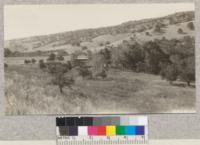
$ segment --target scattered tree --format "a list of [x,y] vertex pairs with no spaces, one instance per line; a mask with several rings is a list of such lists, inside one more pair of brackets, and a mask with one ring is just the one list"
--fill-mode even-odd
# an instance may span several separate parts
[[93,54],[91,50],[87,50],[87,55],[89,60],[90,59],[91,60],[93,56]]
[[26,59],[24,60],[24,64],[28,64],[32,62],[31,61]]
[[63,71],[62,69],[63,73],[66,73],[72,69],[72,66],[71,61],[67,61],[66,63],[62,64],[61,64],[63,68]]
[[187,25],[187,26],[190,30],[194,30],[195,28],[194,23],[193,22],[189,22]]
[[183,31],[180,27],[177,31],[177,33],[182,34],[183,34]]
[[159,33],[163,32],[162,31],[161,26],[158,24],[156,24],[154,30],[154,32]]
[[74,84],[74,80],[72,76],[67,75],[67,71],[68,73],[70,69],[71,70],[72,67],[70,62],[68,62],[65,64],[54,62],[52,62],[48,64],[48,69],[49,73],[51,73],[53,77],[52,82],[54,85],[58,85],[60,92],[61,93],[63,93],[63,88],[66,86],[70,88],[71,88],[71,85]]
[[42,69],[46,68],[46,66],[43,59],[42,59],[40,60],[39,61],[39,68]]
[[189,84],[193,81],[195,81],[195,61],[194,57],[191,57],[184,59],[182,62],[180,73],[180,79],[185,82],[186,82],[189,87],[191,85]]
[[63,93],[63,88],[66,86],[70,88],[71,88],[71,85],[73,85],[75,81],[74,81],[73,77],[65,75],[65,73],[59,72],[58,74],[57,72],[53,80],[52,79],[52,83],[55,85],[58,85],[60,92],[61,93]]
[[166,40],[166,37],[164,36],[163,35],[162,40]]
[[147,31],[145,34],[148,36],[151,36],[151,34]]
[[111,51],[107,48],[100,50],[99,54],[102,56],[106,66],[107,67],[111,64],[112,60],[111,59]]
[[36,62],[36,61],[33,57],[31,60],[32,65],[33,64],[37,63]]
[[8,64],[6,63],[4,63],[4,68],[7,68],[8,66]]
[[107,40],[105,44],[108,45],[111,43],[108,41]]
[[75,40],[71,42],[72,46],[80,46],[80,43],[82,42]]
[[68,69],[68,64],[63,64],[59,62],[51,62],[46,64],[48,65],[47,66],[48,72],[52,74],[53,75],[54,75],[61,72],[63,73],[67,73],[70,69],[69,67]]
[[145,61],[147,68],[149,73],[158,74],[159,74],[159,73],[161,69],[160,63],[164,63],[168,61],[168,59],[167,55],[163,52],[158,44],[158,43],[150,41],[150,42],[145,43],[144,48],[145,58],[144,62]]
[[133,45],[129,45],[129,47],[128,51],[124,52],[124,56],[126,61],[125,62],[126,67],[130,68],[128,69],[136,70],[137,66],[137,65],[139,62],[143,62],[144,60],[144,55],[140,44],[136,43]]
[[140,26],[140,28],[136,31],[139,32],[144,32],[147,28],[144,26]]
[[86,65],[81,65],[81,67],[80,65],[78,69],[79,75],[80,75],[84,78],[92,78],[92,73]]
[[100,41],[99,46],[103,46],[104,44],[105,43],[101,42]]
[[5,57],[9,57],[13,55],[12,51],[10,49],[6,48],[4,50],[4,55]]
[[47,59],[47,60],[51,61],[55,61],[56,57],[57,56],[53,53],[51,53]]
[[107,76],[107,74],[105,69],[104,68],[101,72],[96,74],[95,77],[99,77],[99,76],[103,78],[104,80]]
[[62,56],[61,54],[57,56],[57,59],[60,61],[64,61],[64,59],[63,54]]
[[88,47],[86,46],[82,46],[82,49],[83,51],[88,49]]
[[172,64],[168,65],[162,69],[160,73],[162,77],[163,78],[169,81],[171,85],[173,82],[173,81],[177,80],[178,75],[179,73],[176,66]]

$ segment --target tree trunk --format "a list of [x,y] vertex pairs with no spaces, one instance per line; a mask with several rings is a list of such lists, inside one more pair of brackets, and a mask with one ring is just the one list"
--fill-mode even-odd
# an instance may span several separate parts
[[62,86],[59,86],[60,92],[60,93],[64,93],[63,92]]

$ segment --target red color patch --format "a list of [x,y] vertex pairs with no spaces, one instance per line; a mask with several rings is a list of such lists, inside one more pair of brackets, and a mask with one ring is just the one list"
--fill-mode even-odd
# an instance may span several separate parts
[[98,126],[97,129],[97,134],[100,135],[106,135],[106,127],[104,126]]

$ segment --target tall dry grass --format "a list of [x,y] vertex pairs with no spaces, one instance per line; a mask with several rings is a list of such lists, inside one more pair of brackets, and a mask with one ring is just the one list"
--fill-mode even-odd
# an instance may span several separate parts
[[87,80],[80,77],[76,77],[75,82],[71,89],[66,87],[64,89],[64,94],[60,94],[58,86],[50,84],[52,78],[49,74],[40,70],[35,66],[10,66],[5,71],[5,94],[7,101],[6,115],[47,114],[99,114],[103,113],[107,114],[112,113],[118,114],[123,113],[143,113],[188,112],[195,111],[195,88],[187,87],[172,86],[164,80],[161,80],[159,76],[147,74],[128,72],[117,71],[111,70],[108,74],[108,78],[97,80]]

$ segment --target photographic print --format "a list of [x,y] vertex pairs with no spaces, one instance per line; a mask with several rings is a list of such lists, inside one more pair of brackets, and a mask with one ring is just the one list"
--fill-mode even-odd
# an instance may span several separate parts
[[194,113],[196,100],[195,93],[195,14],[194,3],[145,3],[141,4],[81,4],[77,5],[73,4],[59,5],[6,5],[4,8],[4,60],[5,82],[6,115],[64,114],[124,114],[147,113]]

